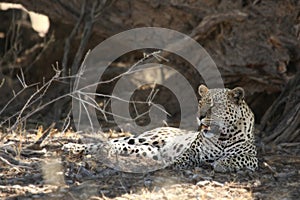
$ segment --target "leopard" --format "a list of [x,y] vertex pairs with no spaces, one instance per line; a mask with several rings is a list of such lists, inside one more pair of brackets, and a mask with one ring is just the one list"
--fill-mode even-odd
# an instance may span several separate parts
[[[198,87],[199,100],[198,105],[198,111],[196,117],[198,129],[194,131],[171,127],[161,127],[136,135],[111,139],[97,143],[81,144],[70,143],[63,146],[64,150],[75,154],[98,155],[98,159],[103,159],[112,163],[109,167],[114,167],[116,162],[111,161],[116,157],[115,161],[123,157],[128,161],[144,158],[146,161],[142,168],[148,167],[152,164],[158,168],[171,167],[175,169],[186,169],[200,167],[207,165],[211,166],[214,171],[223,173],[230,172],[235,172],[246,169],[254,171],[258,168],[257,150],[255,144],[254,125],[255,121],[253,112],[245,101],[245,92],[243,88],[237,87],[233,89],[223,88],[215,88],[209,89],[206,85],[202,84]],[[119,170],[125,169],[121,167]]]

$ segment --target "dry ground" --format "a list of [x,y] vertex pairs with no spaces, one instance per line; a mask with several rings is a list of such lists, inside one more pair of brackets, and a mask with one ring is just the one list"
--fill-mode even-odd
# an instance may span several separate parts
[[212,199],[300,199],[300,144],[292,143],[275,146],[259,146],[260,167],[258,171],[254,172],[247,171],[243,172],[226,174],[215,173],[208,167],[198,168],[191,170],[176,171],[169,169],[165,169],[145,174],[135,174],[119,172],[78,156],[67,155],[60,150],[63,143],[78,142],[78,135],[71,131],[63,133],[53,131],[41,144],[37,143],[38,139],[45,133],[40,129],[24,132],[6,134],[2,132],[0,136],[0,199],[92,199]]

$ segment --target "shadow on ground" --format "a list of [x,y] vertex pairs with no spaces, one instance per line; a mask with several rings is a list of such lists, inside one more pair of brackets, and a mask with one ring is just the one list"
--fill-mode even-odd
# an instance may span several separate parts
[[[107,199],[115,198],[120,199],[222,199],[297,199],[300,195],[300,156],[300,150],[297,144],[287,144],[271,147],[259,147],[260,168],[256,172],[244,171],[236,173],[216,173],[208,166],[194,169],[177,171],[169,169],[165,169],[143,174],[124,173],[105,167],[100,163],[80,155],[74,156],[66,155],[60,150],[61,144],[74,140],[74,136],[58,133],[54,135],[44,144],[43,149],[35,149],[29,148],[35,138],[34,134],[27,133],[25,138],[20,139],[20,135],[9,135],[1,142],[0,155],[1,159],[0,198],[9,199]],[[17,152],[19,147],[21,151]]]

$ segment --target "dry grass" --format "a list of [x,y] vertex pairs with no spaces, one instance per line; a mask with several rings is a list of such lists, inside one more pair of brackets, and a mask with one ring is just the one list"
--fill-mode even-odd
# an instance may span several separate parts
[[300,195],[300,170],[299,146],[290,145],[283,150],[279,149],[266,149],[268,153],[260,154],[261,166],[257,172],[248,172],[225,174],[215,173],[208,167],[189,170],[176,171],[169,169],[165,169],[154,172],[142,174],[135,174],[119,172],[108,168],[96,161],[77,156],[66,155],[61,150],[62,143],[77,142],[80,137],[72,131],[64,133],[53,131],[42,143],[40,147],[32,145],[41,137],[40,130],[21,133],[13,133],[5,135],[1,132],[0,155],[0,199],[133,199],[210,199],[297,199]]
[[204,186],[199,186],[192,184],[188,184],[184,183],[180,184],[176,184],[158,189],[155,189],[151,191],[147,189],[143,189],[139,194],[125,194],[114,199],[121,199],[119,200],[128,199],[147,199],[151,200],[170,199],[178,200],[189,199],[204,199],[202,200],[211,199],[238,199],[242,200],[249,199],[253,199],[251,192],[244,188],[235,187],[238,186],[233,183],[229,183],[222,186],[215,184],[211,182]]

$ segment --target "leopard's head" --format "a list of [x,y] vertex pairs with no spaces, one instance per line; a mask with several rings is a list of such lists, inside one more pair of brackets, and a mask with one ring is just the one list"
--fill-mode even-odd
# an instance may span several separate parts
[[224,88],[220,89],[209,89],[204,85],[200,85],[198,90],[200,97],[199,103],[197,120],[201,128],[204,132],[220,133],[226,134],[228,131],[227,129],[231,127],[232,128],[236,127],[244,117],[243,114],[242,109],[244,109],[245,102],[244,99],[244,92],[243,88],[239,87],[232,89],[228,89]]

